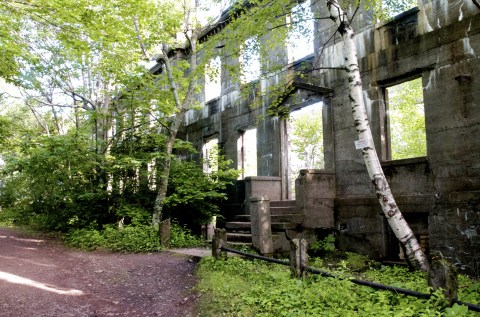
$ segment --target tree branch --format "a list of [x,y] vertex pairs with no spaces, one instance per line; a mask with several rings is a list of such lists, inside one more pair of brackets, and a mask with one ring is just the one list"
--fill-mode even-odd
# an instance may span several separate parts
[[472,0],[472,1],[477,8],[480,9],[480,2],[477,0]]
[[105,154],[110,148],[110,146],[116,138],[116,137],[124,132],[142,127],[142,126],[147,124],[149,122],[145,122],[136,125],[130,126],[126,128],[122,129],[114,134],[107,143],[104,149],[103,150],[103,154]]
[[148,61],[152,59],[151,58],[148,53],[146,49],[145,45],[141,36],[139,24],[138,19],[138,15],[135,15],[133,19],[134,19],[134,23],[137,37],[137,39],[145,59]]

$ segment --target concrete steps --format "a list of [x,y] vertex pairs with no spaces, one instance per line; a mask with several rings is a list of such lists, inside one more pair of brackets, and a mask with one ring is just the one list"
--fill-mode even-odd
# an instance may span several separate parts
[[[271,226],[272,234],[275,237],[282,234],[287,230],[295,229],[302,221],[303,217],[298,211],[294,200],[289,200],[285,201],[270,201]],[[225,228],[227,231],[227,239],[229,245],[236,246],[251,246],[251,228],[250,215],[238,214],[233,217],[233,219],[225,223]]]

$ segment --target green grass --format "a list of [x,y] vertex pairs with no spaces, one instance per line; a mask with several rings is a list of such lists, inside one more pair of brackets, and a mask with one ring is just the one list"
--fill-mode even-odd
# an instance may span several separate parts
[[[438,292],[428,300],[405,296],[353,284],[346,279],[325,278],[317,275],[310,275],[302,280],[291,278],[288,267],[259,261],[244,260],[237,257],[230,257],[226,260],[215,260],[211,257],[202,259],[198,268],[199,283],[198,289],[201,294],[200,316],[349,316],[479,316],[475,313],[467,311],[466,307],[455,305],[448,309]],[[409,272],[407,268],[382,266],[377,269],[371,268],[362,273],[362,278],[378,282],[427,293],[429,292],[424,274],[417,272]],[[480,302],[479,283],[460,276],[459,300],[475,303]],[[351,271],[345,263],[337,273],[346,277],[351,275]],[[318,264],[323,261],[314,261]]]

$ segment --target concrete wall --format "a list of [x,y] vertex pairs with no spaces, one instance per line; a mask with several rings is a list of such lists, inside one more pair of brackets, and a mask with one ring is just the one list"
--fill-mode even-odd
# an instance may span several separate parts
[[[354,25],[363,81],[364,97],[377,151],[383,162],[384,169],[400,208],[421,240],[426,250],[439,250],[464,272],[480,274],[480,241],[480,59],[480,11],[469,1],[441,0],[419,0],[419,7],[402,14],[391,22],[373,25],[372,15],[364,11],[356,15]],[[352,118],[345,75],[341,70],[325,69],[315,71],[311,77],[316,86],[328,88],[331,92],[323,91],[296,90],[301,97],[292,97],[284,102],[291,107],[300,107],[308,95],[324,100],[324,133],[326,168],[334,172],[333,192],[335,214],[334,223],[339,247],[368,254],[377,258],[395,258],[399,256],[398,244],[392,236],[379,207],[361,155],[353,145],[357,138]],[[284,184],[288,160],[285,156],[285,142],[282,118],[267,115],[267,103],[263,102],[259,108],[251,109],[253,94],[248,98],[240,98],[239,87],[222,72],[222,94],[213,114],[208,106],[188,114],[184,131],[185,138],[200,149],[204,139],[217,134],[225,155],[237,165],[237,139],[241,129],[257,125],[258,176],[278,176]],[[427,157],[389,162],[386,106],[383,98],[384,88],[417,77],[422,77],[426,121]],[[341,66],[343,62],[341,40],[323,46],[333,33],[334,27],[329,20],[317,20],[316,25],[316,56],[310,59],[318,67],[325,66],[332,67]],[[323,2],[318,0],[314,8],[321,17],[327,14]],[[265,81],[251,85],[252,91],[270,83]],[[283,183],[282,198],[286,198]]]
[[[422,78],[424,95],[427,144],[427,158],[384,162],[384,170],[400,208],[427,250],[439,250],[463,271],[480,274],[480,268],[478,259],[479,243],[480,151],[480,142],[477,136],[480,129],[480,89],[478,73],[480,69],[478,54],[480,54],[480,18],[478,10],[469,4],[461,8],[455,1],[425,1],[427,9],[421,7],[412,10],[397,20],[374,28],[363,30],[356,39],[361,42],[360,59],[367,110],[370,117],[377,150],[382,158],[388,158],[384,118],[386,111],[382,96],[383,88],[417,76]],[[376,257],[395,257],[396,242],[383,222],[380,209],[374,200],[365,199],[374,196],[362,159],[351,144],[356,137],[352,122],[344,119],[350,111],[344,86],[335,86],[334,111],[335,160],[337,195],[336,206],[336,221],[339,244],[344,248],[369,254]]]

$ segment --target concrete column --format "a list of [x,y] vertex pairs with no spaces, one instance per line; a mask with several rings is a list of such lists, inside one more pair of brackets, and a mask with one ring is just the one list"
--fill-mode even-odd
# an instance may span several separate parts
[[212,241],[214,235],[214,231],[216,227],[216,216],[213,216],[211,222],[207,224],[201,226],[201,234],[203,238],[207,241]]
[[296,180],[295,186],[296,194],[296,203],[298,208],[304,215],[303,228],[334,228],[334,212],[333,212],[335,193],[335,172],[322,170],[305,169],[300,171],[300,175]]
[[271,229],[270,206],[270,201],[268,197],[251,197],[249,207],[250,207],[251,225],[252,244],[254,248],[264,255],[268,255],[273,253],[273,245]]
[[290,242],[290,267],[291,273],[293,277],[299,278],[303,277],[304,269],[307,265],[307,243],[305,239],[292,239]]

